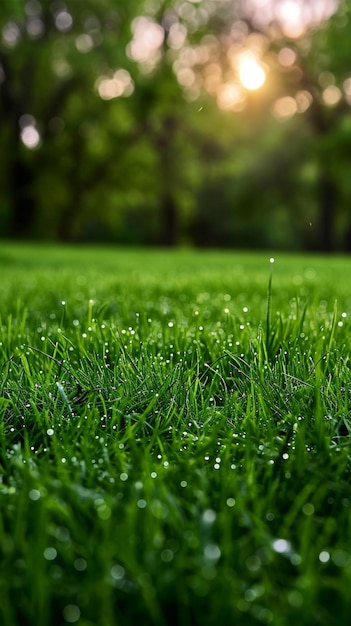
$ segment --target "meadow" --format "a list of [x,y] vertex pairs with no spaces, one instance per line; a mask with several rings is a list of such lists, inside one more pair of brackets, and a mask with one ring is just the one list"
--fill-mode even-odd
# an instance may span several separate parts
[[351,612],[351,531],[350,440],[351,372],[350,368],[351,258],[258,253],[178,250],[174,251],[2,244],[0,250],[0,622],[4,626],[170,626],[239,626],[267,624],[274,626],[347,626]]

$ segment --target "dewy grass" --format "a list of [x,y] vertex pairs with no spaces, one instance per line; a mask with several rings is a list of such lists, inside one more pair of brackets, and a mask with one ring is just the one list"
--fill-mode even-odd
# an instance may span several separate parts
[[1,588],[0,623],[6,626],[41,626],[197,625],[344,625],[349,624],[351,571],[350,405],[351,399],[350,344],[351,293],[349,287],[351,259],[276,255],[273,267],[267,255],[246,253],[135,251],[3,245],[0,252],[1,275],[0,294],[0,515]]

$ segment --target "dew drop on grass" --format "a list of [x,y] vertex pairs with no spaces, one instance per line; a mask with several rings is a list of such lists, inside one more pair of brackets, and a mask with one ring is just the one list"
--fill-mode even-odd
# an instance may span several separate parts
[[117,581],[123,579],[125,575],[125,570],[121,565],[117,564],[111,567],[110,573],[112,578]]
[[291,590],[288,594],[288,601],[290,605],[294,608],[298,608],[302,606],[303,604],[303,596],[301,592],[297,590]]
[[320,562],[325,563],[326,563],[330,560],[330,556],[329,552],[325,551],[321,551],[323,552],[320,552],[319,557]]
[[302,511],[306,516],[312,516],[315,510],[314,506],[310,503],[307,503],[303,506]]
[[51,547],[47,547],[44,551],[44,558],[49,561],[50,561],[54,560],[57,556],[57,551],[55,548]]
[[161,552],[161,560],[166,563],[172,562],[174,555],[173,551],[169,549],[166,549]]
[[340,549],[336,549],[332,554],[331,558],[333,562],[337,567],[341,568],[345,567],[349,565],[351,560],[351,555],[347,552],[344,550]]
[[79,608],[78,606],[73,604],[69,604],[64,607],[63,612],[63,616],[66,622],[69,623],[77,623],[80,618],[81,613]]
[[247,569],[251,572],[256,572],[260,570],[262,563],[260,558],[255,554],[254,554],[250,556],[249,556],[246,561],[246,565]]
[[280,539],[275,539],[272,544],[274,551],[280,554],[285,554],[291,551],[291,543],[288,541],[284,539],[278,538]]
[[86,570],[87,568],[87,561],[83,558],[77,558],[74,562],[73,564],[76,571],[80,571],[81,572]]
[[29,496],[30,500],[35,501],[39,500],[41,495],[39,490],[35,489],[33,489],[29,492]]
[[229,508],[230,508],[234,507],[236,502],[234,498],[230,497],[231,498],[227,498],[226,503]]
[[257,595],[255,589],[251,589],[251,588],[245,591],[244,597],[247,603],[248,602],[252,602],[256,599]]
[[206,560],[211,561],[216,561],[220,558],[221,554],[221,550],[220,549],[217,545],[213,544],[207,544],[204,549],[204,556]]
[[215,521],[216,517],[216,513],[214,510],[210,509],[206,509],[203,514],[202,516],[203,522],[207,524],[211,524]]
[[294,566],[298,566],[300,565],[302,561],[302,557],[299,554],[295,553],[290,556],[290,561]]
[[109,506],[104,503],[98,507],[97,510],[98,515],[101,520],[107,520],[110,518],[111,514],[111,510]]

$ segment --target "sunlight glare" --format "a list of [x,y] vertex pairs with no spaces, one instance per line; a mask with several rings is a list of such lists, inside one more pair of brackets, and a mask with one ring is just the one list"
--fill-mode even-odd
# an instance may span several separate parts
[[133,20],[132,25],[133,38],[127,46],[126,51],[129,58],[139,63],[142,70],[146,72],[152,71],[160,59],[161,55],[161,49],[164,41],[165,33],[164,28],[154,20],[148,17],[140,16]]
[[217,96],[217,102],[220,109],[225,110],[242,111],[245,105],[245,98],[243,94],[242,90],[239,85],[233,84],[224,84],[218,89]]
[[21,131],[20,135],[22,143],[29,149],[34,149],[38,147],[40,143],[41,139],[38,130],[34,126],[30,125],[24,127]]
[[297,56],[295,51],[293,49],[286,47],[284,47],[279,51],[277,56],[278,58],[279,63],[284,67],[291,67],[296,61]]
[[340,90],[337,86],[333,85],[329,85],[323,92],[322,97],[325,104],[332,107],[332,106],[336,106],[339,102],[342,96],[342,94]]
[[266,74],[263,68],[256,59],[251,53],[244,53],[239,59],[239,74],[240,80],[242,84],[246,89],[251,90],[256,90],[263,86],[266,79]]
[[292,117],[297,113],[298,109],[297,102],[292,96],[286,96],[281,98],[276,101],[273,107],[273,112],[276,118],[280,120],[286,120]]
[[124,69],[120,69],[114,72],[113,79],[102,75],[96,82],[96,87],[101,98],[105,100],[109,100],[120,97],[128,97],[132,95],[134,91],[134,83],[128,71]]
[[287,0],[282,2],[280,7],[278,7],[278,12],[285,34],[290,37],[294,38],[298,38],[305,32],[306,26],[303,19],[302,10],[298,3],[292,0]]
[[292,39],[297,39],[306,34],[309,29],[318,26],[324,21],[328,19],[337,9],[339,5],[339,0],[245,0],[245,4],[246,12],[251,22],[261,28],[268,28],[271,23],[277,24],[285,36]]

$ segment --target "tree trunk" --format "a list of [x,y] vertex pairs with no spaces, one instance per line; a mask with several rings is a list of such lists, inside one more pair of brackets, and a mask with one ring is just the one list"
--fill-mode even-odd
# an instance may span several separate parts
[[164,118],[161,130],[155,137],[155,144],[157,148],[159,159],[160,189],[160,243],[165,246],[174,247],[178,243],[179,211],[175,196],[176,185],[179,184],[177,173],[177,168],[175,162],[175,153],[173,143],[177,130],[177,124],[176,119],[170,115]]
[[177,242],[178,234],[178,214],[177,209],[172,193],[166,193],[162,199],[161,210],[161,218],[162,222],[161,227],[161,244],[168,247],[172,247],[176,246]]
[[319,225],[320,247],[321,251],[328,253],[332,252],[334,248],[334,223],[337,191],[335,183],[327,173],[322,173],[319,182]]
[[17,239],[26,239],[36,236],[37,207],[33,193],[33,169],[16,156],[11,166],[10,179],[10,191],[12,198],[12,206],[9,230],[10,237]]

